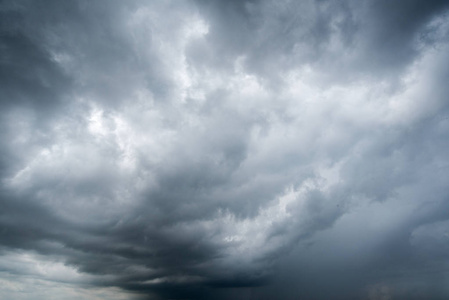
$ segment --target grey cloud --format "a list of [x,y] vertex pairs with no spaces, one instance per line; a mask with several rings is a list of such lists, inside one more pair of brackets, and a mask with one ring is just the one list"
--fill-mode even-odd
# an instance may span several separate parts
[[376,26],[371,27],[373,34],[371,42],[375,49],[378,53],[379,61],[384,63],[393,67],[398,63],[407,63],[413,57],[414,47],[413,42],[421,28],[430,20],[437,15],[447,11],[448,5],[446,1],[431,1],[424,3],[417,1],[395,2],[379,1],[372,4],[373,14],[370,21],[375,22]]
[[44,281],[59,299],[73,299],[74,291],[59,289],[64,285],[82,288],[87,299],[98,299],[119,287],[119,297],[158,299],[296,299],[300,297],[314,299],[444,298],[447,259],[448,181],[448,130],[447,79],[448,75],[447,2],[441,1],[416,2],[326,1],[275,1],[110,2],[106,5],[84,1],[65,3],[57,1],[40,2],[6,1],[1,4],[1,137],[0,160],[0,280],[12,289],[0,288],[0,296],[28,299],[22,291],[32,275],[39,282],[26,288],[39,291]]
[[[289,1],[247,1],[223,3],[218,1],[207,4],[205,10],[214,25],[210,32],[211,40],[224,54],[220,57],[220,61],[227,61],[239,56],[244,57],[244,64],[250,72],[254,72],[264,78],[268,77],[268,82],[296,67],[312,66],[323,71],[322,78],[327,85],[338,83],[344,80],[354,81],[364,76],[390,76],[390,80],[395,78],[420,52],[417,43],[431,44],[438,42],[425,37],[432,35],[433,29],[425,27],[436,16],[446,14],[448,6],[446,1],[428,1],[424,3],[417,1],[397,1],[393,3],[386,1],[336,1],[305,1],[300,3]],[[203,51],[195,47],[194,55]],[[234,57],[226,58],[230,53]]]

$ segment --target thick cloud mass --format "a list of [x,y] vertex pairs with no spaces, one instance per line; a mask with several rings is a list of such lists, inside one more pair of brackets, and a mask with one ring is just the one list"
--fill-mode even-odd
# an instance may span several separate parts
[[449,1],[205,1],[10,1],[0,1],[0,299],[448,299],[449,295]]

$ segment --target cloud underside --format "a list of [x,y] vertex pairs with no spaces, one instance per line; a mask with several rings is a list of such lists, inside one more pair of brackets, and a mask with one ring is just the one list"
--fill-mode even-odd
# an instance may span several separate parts
[[447,299],[449,272],[449,101],[449,22],[448,1],[198,1],[62,2],[3,1],[0,5],[0,179],[0,299],[49,299],[105,299],[299,299]]

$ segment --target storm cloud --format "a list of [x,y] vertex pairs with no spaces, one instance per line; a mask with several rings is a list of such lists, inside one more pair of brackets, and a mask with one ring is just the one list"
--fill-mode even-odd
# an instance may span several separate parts
[[449,1],[308,1],[11,1],[0,1],[0,299],[447,299],[449,295],[449,50]]

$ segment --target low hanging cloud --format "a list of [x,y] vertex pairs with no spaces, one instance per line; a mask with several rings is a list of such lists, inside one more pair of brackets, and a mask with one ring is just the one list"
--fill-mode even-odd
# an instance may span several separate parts
[[106,3],[83,1],[3,1],[0,5],[0,177],[0,299],[252,299],[444,299],[448,297],[449,198],[449,99],[449,4],[445,1],[197,1],[110,1]]

